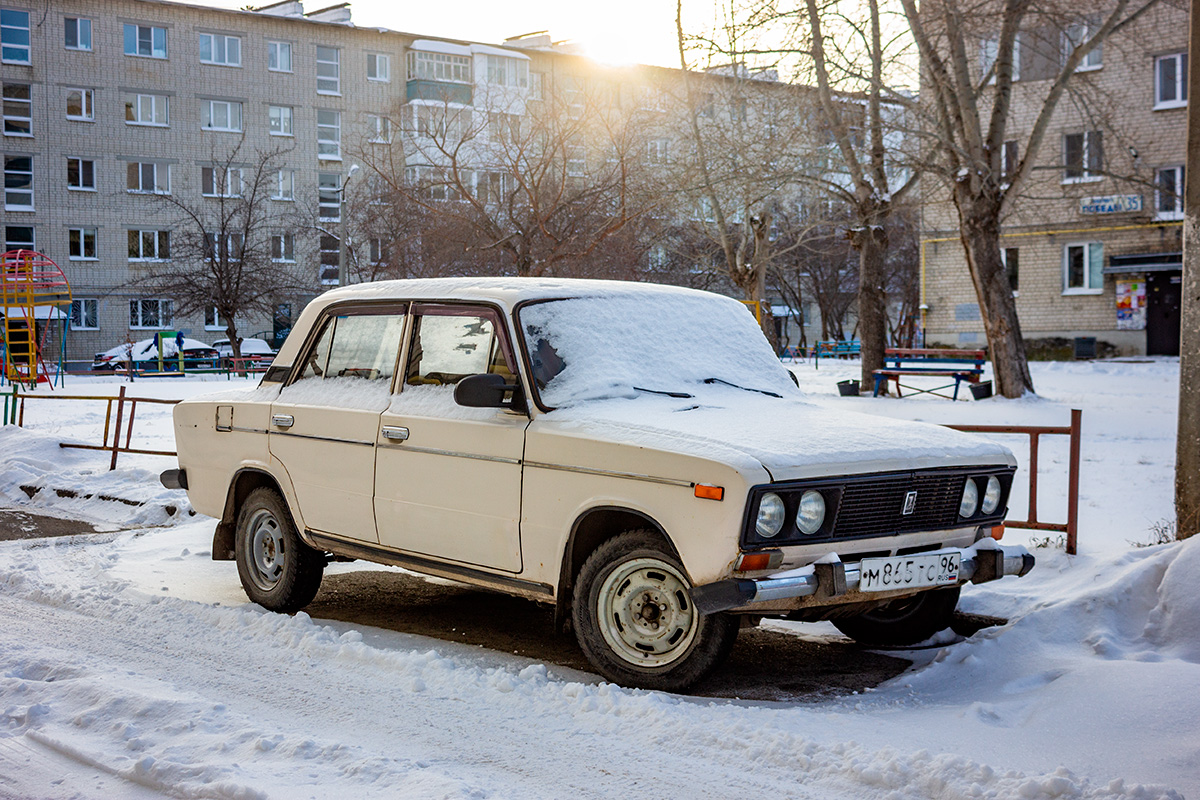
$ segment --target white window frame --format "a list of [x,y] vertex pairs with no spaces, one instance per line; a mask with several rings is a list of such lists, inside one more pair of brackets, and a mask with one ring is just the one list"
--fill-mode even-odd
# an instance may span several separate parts
[[[79,157],[67,156],[67,187],[69,191],[86,192],[97,192],[95,160]],[[72,162],[75,162],[77,175],[79,179],[79,184],[71,184],[71,170]],[[90,165],[91,179],[90,185],[84,182],[85,172],[85,165]]]
[[[316,69],[317,89],[317,94],[340,96],[340,48],[321,45],[317,45]],[[322,55],[328,56],[330,53],[334,54],[332,58],[322,58]]]
[[[0,8],[0,11],[13,15],[24,15],[24,26],[11,24],[11,17],[9,24],[5,24],[0,16],[0,63],[27,65],[31,65],[31,37],[30,12],[24,9]],[[24,43],[13,41],[13,31],[24,31],[24,37],[17,36],[16,38],[24,38]],[[19,55],[22,51],[24,55],[22,59]]]
[[[240,261],[244,253],[244,240],[241,234],[233,233],[229,233],[224,236],[225,241],[224,243],[229,262],[236,262]],[[208,238],[214,257],[219,258],[221,246],[221,234],[217,233],[210,233]]]
[[270,136],[283,136],[290,137],[294,136],[294,110],[292,106],[270,105],[268,112],[268,131]]
[[[4,251],[22,249],[37,251],[36,240],[36,228],[32,225],[5,225],[2,246]],[[29,229],[29,239],[19,239],[14,237],[9,234],[10,229]]]
[[[325,161],[342,161],[341,140],[341,112],[337,110],[325,109],[317,109],[317,145],[318,159]],[[323,114],[326,121],[322,122]]]
[[271,261],[278,263],[296,263],[294,234],[290,233],[280,233],[272,235],[271,240]]
[[[1168,54],[1156,57],[1154,63],[1154,110],[1178,108],[1186,107],[1188,102],[1187,95],[1188,86],[1187,75],[1188,57],[1186,51],[1179,53]],[[1172,60],[1175,65],[1175,77],[1171,87],[1173,91],[1173,99],[1162,100],[1164,87],[1162,79],[1161,64]]]
[[[131,57],[163,59],[168,58],[168,49],[167,28],[160,26],[127,23],[123,23],[123,50],[125,55]],[[148,32],[149,38],[148,52],[143,52],[143,31]],[[129,48],[129,36],[132,28],[134,36],[133,53]],[[156,43],[156,31],[161,32],[161,50]]]
[[468,84],[472,83],[472,59],[468,56],[411,50],[408,53],[408,80],[425,80],[441,82]]
[[[127,162],[127,192],[138,194],[170,194],[170,165],[157,162]],[[138,178],[137,187],[129,187],[129,179],[130,165],[136,165]],[[145,188],[146,184],[147,168],[149,168],[152,179],[152,188]],[[158,180],[165,175],[165,181]]]
[[[34,202],[34,178],[35,172],[33,163],[34,157],[31,153],[4,154],[4,172],[5,184],[4,207],[6,211],[35,211]],[[14,190],[9,188],[9,174],[16,175],[28,175],[29,181],[28,189]],[[29,171],[23,170],[9,169],[9,159],[17,159],[20,158],[29,159]],[[28,203],[15,202],[27,195]]]
[[[200,32],[199,37],[199,59],[202,64],[241,68],[242,64],[241,57],[241,36],[226,34]],[[208,46],[208,57],[205,59],[205,47],[206,41]],[[231,42],[234,43],[232,56],[230,46]]]
[[367,119],[368,135],[368,142],[374,144],[391,144],[393,140],[391,120],[387,116],[374,114],[369,114]]
[[280,169],[277,173],[275,184],[271,198],[272,200],[293,202],[295,198],[295,170]]
[[[65,16],[64,21],[64,48],[69,50],[84,51],[92,51],[92,22],[91,18]],[[68,33],[74,26],[76,45],[69,44]]]
[[650,162],[656,164],[665,164],[669,162],[670,158],[670,138],[658,138],[647,141],[647,154]]
[[[243,132],[243,104],[238,101],[207,99],[201,101],[201,130],[216,132]],[[224,116],[223,124],[217,125],[218,118]]]
[[[1062,147],[1064,171],[1061,183],[1065,184],[1095,182],[1103,180],[1103,143],[1102,130],[1090,130],[1089,131],[1075,132],[1063,134]],[[1081,174],[1077,176],[1069,176],[1067,171],[1071,168],[1067,161],[1067,138],[1073,135],[1083,135],[1081,155]],[[1101,173],[1092,172],[1090,166],[1092,150],[1099,141]]]
[[[31,84],[12,82],[2,83],[3,88],[0,92],[0,102],[3,108],[3,135],[9,137],[29,138],[33,137],[32,122],[32,110],[33,88]],[[15,88],[25,88],[25,98],[14,98],[9,96],[10,87]],[[9,122],[18,123],[24,123],[25,131],[9,130]],[[14,112],[17,106],[24,106],[24,116],[9,113],[11,108]]]
[[493,85],[525,89],[529,88],[529,63],[527,59],[487,54],[486,59],[485,74],[486,82]]
[[[326,222],[339,222],[341,213],[341,176],[336,173],[318,173],[318,213],[319,221]],[[330,209],[334,210],[335,215],[331,216],[324,215]]]
[[[1184,216],[1183,202],[1184,198],[1184,185],[1185,169],[1182,164],[1158,168],[1155,173],[1155,220],[1182,220]],[[1161,187],[1160,176],[1166,172],[1172,172],[1176,188],[1173,197],[1174,210],[1162,210],[1164,193]]]
[[[1063,245],[1062,268],[1062,295],[1095,295],[1102,294],[1104,282],[1102,271],[1103,267],[1103,243],[1095,241],[1089,242],[1071,242]],[[1071,251],[1075,249],[1081,249],[1083,254],[1084,286],[1070,286],[1070,271]],[[1099,259],[1099,264],[1092,264],[1095,259]]]
[[366,68],[368,81],[390,83],[390,55],[382,53],[366,53]]
[[[1083,19],[1077,22],[1069,24],[1063,32],[1063,60],[1067,59],[1077,46],[1081,45],[1094,35],[1099,20],[1093,19]],[[1100,42],[1082,58],[1076,68],[1076,72],[1096,71],[1103,67],[1103,42]]]
[[[130,300],[130,328],[136,330],[148,329],[155,330],[169,329],[173,323],[173,301],[169,299],[157,298],[139,298]],[[144,304],[157,304],[156,319],[151,323],[143,312]]]
[[235,167],[224,168],[216,166],[201,166],[201,194],[205,197],[237,198],[242,196],[243,184],[243,172],[241,168]]
[[[130,95],[125,104],[125,123],[130,126],[169,127],[169,113],[170,99],[168,95],[144,93]],[[143,117],[148,109],[148,119]],[[133,118],[129,118],[132,112]]]
[[[98,229],[94,226],[77,226],[68,228],[68,257],[70,261],[98,261]],[[86,255],[88,239],[90,239],[92,255]]]
[[[69,315],[71,330],[99,330],[99,298],[72,298]],[[90,320],[92,324],[86,324]],[[77,324],[76,319],[81,321]]]
[[[293,73],[293,49],[292,42],[277,40],[268,40],[268,71],[274,72],[289,73]],[[282,65],[284,52],[286,55],[286,67]],[[271,66],[272,60],[274,60],[275,66]]]
[[[160,262],[170,260],[170,231],[159,229],[127,229],[127,261],[132,262]],[[129,255],[129,236],[135,236],[137,243],[137,255]],[[146,248],[147,234],[153,243],[151,248]],[[147,256],[148,250],[152,252]]]
[[205,307],[204,329],[207,331],[222,331],[226,329],[220,322],[220,316],[216,305]]
[[[65,89],[67,102],[66,113],[66,120],[76,121],[95,122],[95,106],[94,89],[78,87],[69,87]],[[81,113],[76,115],[71,114],[70,109],[71,97],[73,93],[78,93]]]

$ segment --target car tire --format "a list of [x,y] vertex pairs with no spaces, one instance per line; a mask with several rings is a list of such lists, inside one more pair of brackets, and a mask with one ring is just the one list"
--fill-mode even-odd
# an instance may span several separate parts
[[921,642],[950,626],[960,594],[960,587],[922,592],[914,596],[900,599],[858,615],[832,619],[832,623],[844,634],[863,644],[885,646],[906,646]]
[[270,610],[280,612],[294,612],[309,604],[319,589],[326,560],[324,554],[311,548],[300,540],[285,501],[275,489],[261,487],[251,492],[240,508],[235,530],[235,552],[239,576],[244,589],[250,600]]
[[740,624],[738,618],[724,614],[702,615],[692,606],[689,591],[692,585],[681,563],[667,548],[660,536],[648,531],[626,532],[600,545],[583,564],[574,587],[572,617],[576,637],[587,659],[604,678],[624,686],[680,692],[695,684],[720,664],[732,649]]

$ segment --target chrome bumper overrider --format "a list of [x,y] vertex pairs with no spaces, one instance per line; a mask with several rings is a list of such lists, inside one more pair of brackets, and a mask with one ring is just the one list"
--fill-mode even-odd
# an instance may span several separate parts
[[[914,591],[943,587],[924,587],[918,590],[881,593],[858,591],[860,578],[859,564],[842,562],[835,557],[774,577],[755,579],[730,579],[695,587],[690,592],[694,606],[702,615],[737,609],[752,611],[766,605],[776,606],[827,605],[910,594]],[[946,548],[921,555],[957,552],[962,555],[958,586],[968,582],[983,583],[1009,575],[1024,576],[1034,567],[1035,559],[1023,546],[1001,546],[991,539],[983,539],[969,548]],[[790,603],[800,598],[810,598],[808,603]]]

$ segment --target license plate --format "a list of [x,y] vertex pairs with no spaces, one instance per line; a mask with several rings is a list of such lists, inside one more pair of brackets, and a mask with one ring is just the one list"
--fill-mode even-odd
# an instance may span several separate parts
[[961,566],[961,554],[956,552],[880,558],[867,558],[860,561],[860,591],[867,592],[957,584]]

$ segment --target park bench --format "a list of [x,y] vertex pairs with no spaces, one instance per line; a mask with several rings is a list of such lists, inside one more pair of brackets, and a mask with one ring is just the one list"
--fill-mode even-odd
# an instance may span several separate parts
[[[960,385],[964,382],[975,384],[979,382],[986,359],[986,351],[915,348],[887,348],[885,352],[885,368],[873,371],[874,381],[873,396],[877,397],[889,380],[895,383],[897,396],[902,396],[902,388],[914,393],[927,393],[956,400]],[[930,389],[901,383],[901,378],[915,377],[951,377],[955,382]],[[942,394],[943,390],[953,388],[953,395]]]
[[832,341],[817,341],[813,348],[814,364],[815,368],[819,368],[819,361],[822,356],[843,358],[858,357],[861,353],[861,344],[860,340]]

